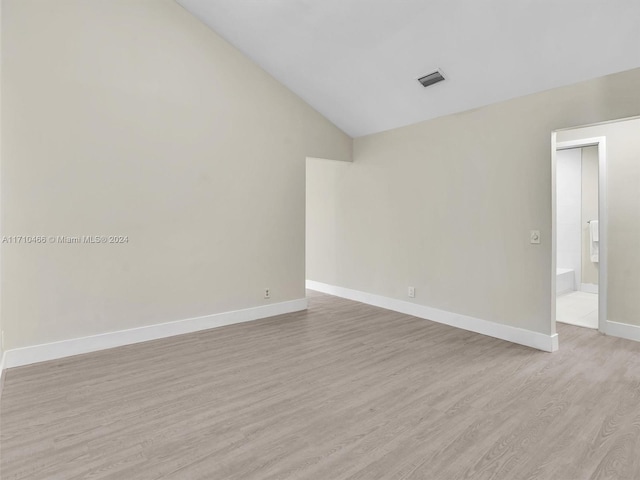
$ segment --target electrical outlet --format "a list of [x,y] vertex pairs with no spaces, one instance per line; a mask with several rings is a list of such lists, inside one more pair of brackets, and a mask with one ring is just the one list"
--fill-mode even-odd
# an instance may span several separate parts
[[270,296],[270,290],[269,288],[265,288],[264,293],[264,299],[268,299],[272,298]]
[[408,297],[413,298],[415,298],[415,287],[410,286],[409,288],[408,286]]
[[540,244],[540,231],[538,230],[531,230],[530,233],[530,243],[533,244]]

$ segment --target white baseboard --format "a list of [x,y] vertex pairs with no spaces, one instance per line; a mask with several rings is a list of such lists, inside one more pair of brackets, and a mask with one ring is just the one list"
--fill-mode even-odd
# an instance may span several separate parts
[[305,298],[277,303],[246,309],[175,321],[79,338],[9,350],[5,352],[5,368],[21,366],[110,348],[178,335],[280,315],[307,309],[309,301]]
[[580,285],[580,291],[588,293],[598,294],[598,284],[582,283]]
[[313,290],[375,306],[459,328],[549,352],[555,352],[558,348],[558,334],[549,335],[468,316],[391,298],[350,289],[326,284],[310,280],[306,280],[306,288]]
[[3,352],[0,356],[0,396],[1,396],[4,384],[4,376],[5,360],[5,356],[6,352]]
[[568,293],[576,291],[572,288],[568,289],[564,289],[560,290],[556,289],[556,296],[560,296]]
[[606,334],[608,335],[636,341],[640,342],[640,326],[633,325],[616,322],[607,320],[606,325]]

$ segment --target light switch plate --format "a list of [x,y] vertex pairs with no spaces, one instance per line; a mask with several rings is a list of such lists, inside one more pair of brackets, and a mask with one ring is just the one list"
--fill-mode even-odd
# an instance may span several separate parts
[[538,230],[531,230],[530,233],[530,243],[533,244],[540,244],[540,231]]

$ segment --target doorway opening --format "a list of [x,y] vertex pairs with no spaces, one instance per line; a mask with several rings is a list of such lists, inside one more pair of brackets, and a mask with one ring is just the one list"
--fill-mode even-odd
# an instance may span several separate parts
[[598,330],[604,333],[606,322],[606,143],[605,136],[560,142],[556,142],[554,133],[553,144],[553,243],[553,306],[552,317],[555,321]]

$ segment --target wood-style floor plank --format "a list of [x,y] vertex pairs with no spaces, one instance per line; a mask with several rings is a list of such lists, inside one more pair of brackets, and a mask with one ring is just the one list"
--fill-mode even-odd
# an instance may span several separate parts
[[352,480],[496,479],[527,480],[640,479],[640,344],[601,335],[591,330],[558,324],[562,350],[550,354],[397,313],[313,292],[309,311],[7,370],[0,406],[0,476],[3,480],[46,479],[177,479],[284,480],[289,479]]

